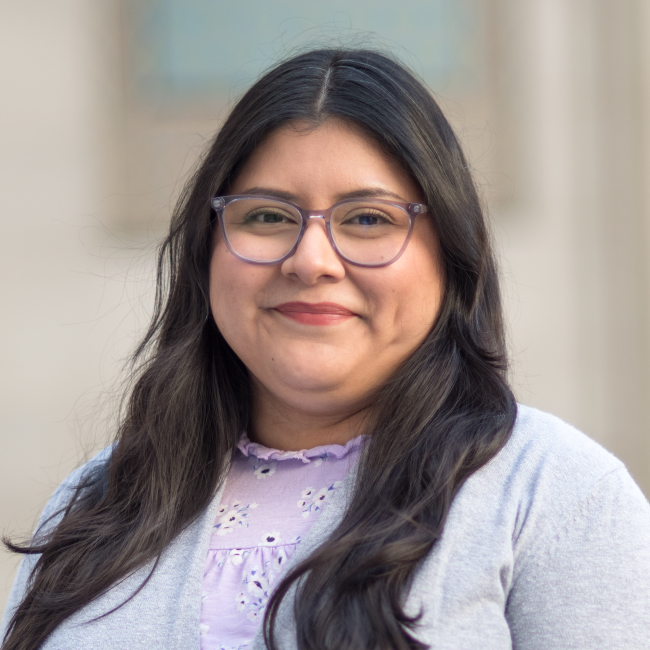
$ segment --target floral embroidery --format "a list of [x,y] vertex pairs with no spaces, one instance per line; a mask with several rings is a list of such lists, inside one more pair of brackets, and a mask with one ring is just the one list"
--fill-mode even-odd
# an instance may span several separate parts
[[236,501],[228,511],[228,505],[223,505],[219,508],[218,515],[218,523],[213,527],[217,529],[217,534],[221,536],[232,532],[234,528],[238,526],[245,527],[249,525],[246,519],[249,514],[249,510],[259,507],[257,503],[253,503],[242,506],[241,503]]
[[302,491],[301,498],[296,505],[300,508],[304,508],[308,502],[314,494],[316,490],[311,487],[309,487]]
[[242,592],[238,595],[237,600],[237,609],[239,612],[243,612],[246,608],[247,605],[249,601],[248,597],[243,593],[245,592]]
[[244,560],[250,553],[250,551],[246,549],[233,549],[229,551],[227,559],[232,565],[236,566],[240,566]]
[[257,619],[263,613],[270,594],[270,587],[269,580],[265,572],[258,569],[253,569],[244,579],[244,584],[249,596],[245,605],[247,612],[247,618],[252,621]]
[[[281,551],[266,564],[272,572],[278,575],[283,571],[287,561],[287,557],[284,552]],[[297,545],[300,541],[299,537],[296,543]]]
[[257,479],[264,479],[275,474],[277,462],[273,461],[269,463],[262,462],[256,463],[254,473]]
[[281,536],[279,532],[274,532],[272,533],[264,534],[259,542],[263,545],[277,545],[280,541]]
[[336,481],[328,487],[324,487],[317,492],[312,488],[306,488],[301,494],[301,499],[297,502],[297,506],[302,509],[302,517],[307,518],[312,513],[316,513],[321,511],[324,503],[332,497],[336,489],[340,487],[342,481]]
[[265,562],[265,567],[252,569],[244,576],[243,583],[244,589],[237,597],[237,610],[242,613],[246,612],[246,617],[251,621],[256,621],[262,617],[272,589],[283,571],[288,558],[285,549],[280,547],[277,550],[277,554],[272,560]]
[[327,456],[326,454],[317,458],[314,462],[314,466],[318,467],[322,464],[324,460],[327,460]]

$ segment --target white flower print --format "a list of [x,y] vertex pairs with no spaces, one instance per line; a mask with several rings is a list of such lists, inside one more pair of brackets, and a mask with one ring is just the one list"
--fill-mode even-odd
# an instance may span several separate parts
[[222,536],[226,534],[231,533],[234,528],[235,521],[230,522],[226,516],[226,522],[221,521],[214,527],[218,529],[217,535]]
[[272,584],[276,581],[277,575],[268,566],[266,571],[259,569],[253,569],[245,576],[243,581],[247,595],[243,591],[240,595],[238,607],[239,611],[246,611],[248,620],[256,620],[263,614],[270,595]]
[[228,561],[235,566],[240,566],[245,558],[249,555],[249,551],[245,549],[231,549],[228,554]]
[[268,598],[269,592],[269,581],[264,572],[254,570],[252,571],[247,584],[247,589],[254,599],[261,599]]
[[[252,569],[243,577],[243,585],[244,589],[237,598],[237,609],[241,612],[245,612],[248,619],[254,622],[262,617],[273,587],[283,571],[288,559],[287,553],[283,547],[277,547],[270,560],[266,561],[263,568]],[[300,537],[294,537],[291,543],[299,543]],[[276,533],[272,533],[276,536],[280,536]]]
[[297,507],[302,508],[302,517],[305,518],[309,517],[311,513],[316,513],[321,511],[324,503],[332,497],[336,489],[341,485],[341,481],[337,481],[328,487],[323,487],[317,492],[312,488],[306,488],[301,494],[301,498],[297,503]]
[[329,489],[330,488],[322,488],[314,497],[314,502],[322,502],[327,501],[331,493]]
[[224,503],[218,510],[218,523],[213,527],[217,529],[217,535],[222,536],[231,532],[236,527],[248,527],[248,523],[246,519],[249,514],[249,509],[253,509],[258,507],[257,503],[248,504],[243,506],[240,501],[235,501],[231,507]]
[[311,487],[306,487],[301,493],[301,499],[297,503],[297,508],[304,508],[308,502],[315,493],[316,492],[315,488]]
[[257,479],[264,479],[275,474],[277,462],[273,461],[269,463],[261,463],[255,468],[254,473]]
[[282,572],[287,562],[287,558],[284,552],[280,548],[277,556],[273,557],[267,564],[268,568],[271,572],[277,576]]
[[230,510],[223,515],[219,520],[220,523],[225,526],[235,527],[243,519],[245,515],[236,510]]
[[263,545],[273,545],[279,543],[280,539],[280,532],[275,532],[271,533],[263,534],[260,542]]
[[237,609],[239,612],[243,612],[246,608],[247,604],[249,603],[249,599],[248,598],[244,593],[245,592],[241,592],[237,597]]
[[201,623],[199,626],[200,636],[201,637],[205,637],[209,631],[209,625]]
[[216,527],[218,527],[217,535],[222,536],[224,535],[232,532],[233,528],[232,526],[222,526],[218,524]]

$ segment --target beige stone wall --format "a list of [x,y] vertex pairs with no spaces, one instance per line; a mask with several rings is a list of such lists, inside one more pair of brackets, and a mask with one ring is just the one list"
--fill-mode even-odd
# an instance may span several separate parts
[[650,180],[649,116],[650,64],[647,45],[650,25],[647,3],[592,1],[569,3],[558,0],[528,1],[500,0],[496,5],[497,71],[494,85],[498,168],[511,182],[509,193],[503,191],[493,210],[504,257],[518,396],[521,400],[556,413],[590,434],[622,458],[646,493],[650,493],[650,278],[649,258],[650,206],[647,187]]
[[[221,115],[172,115],[143,110],[133,99],[128,66],[128,29],[118,3],[107,0],[0,0],[0,305],[0,526],[4,532],[27,534],[49,494],[70,469],[109,438],[121,363],[143,326],[151,298],[152,244],[168,213],[170,202],[205,140],[218,124]],[[587,432],[621,457],[650,495],[650,45],[650,6],[643,0],[614,3],[607,0],[490,0],[486,23],[490,54],[486,92],[463,107],[461,97],[447,103],[459,131],[466,140],[484,187],[502,260],[514,363],[513,379],[520,401],[554,412]],[[16,560],[0,552],[0,609],[11,582]]]
[[[112,387],[121,359],[132,345],[150,280],[148,255],[137,251],[143,236],[118,230],[125,189],[120,19],[111,2],[87,2],[83,0],[8,0],[0,3],[0,308],[0,529],[15,536],[29,534],[42,507],[56,485],[85,455],[105,443],[105,414],[101,404],[103,389]],[[0,610],[4,605],[16,560],[3,550],[0,554]]]

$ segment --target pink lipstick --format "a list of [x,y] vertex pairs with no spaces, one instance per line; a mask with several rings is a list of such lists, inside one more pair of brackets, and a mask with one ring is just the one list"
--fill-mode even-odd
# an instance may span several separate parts
[[338,304],[326,302],[320,303],[289,302],[278,305],[274,309],[287,318],[299,323],[309,325],[336,325],[352,317],[356,316],[356,314]]

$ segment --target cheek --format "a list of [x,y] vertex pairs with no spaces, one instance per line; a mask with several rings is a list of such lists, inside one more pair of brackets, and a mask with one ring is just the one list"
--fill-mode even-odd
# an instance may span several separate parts
[[230,302],[228,294],[228,291],[232,284],[231,278],[228,277],[228,265],[223,263],[227,251],[223,250],[224,246],[218,242],[213,251],[212,258],[210,264],[210,277],[209,281],[210,303],[213,316],[218,327],[223,333],[222,324],[222,320],[229,310],[225,309],[225,305]]
[[411,254],[411,276],[408,281],[411,293],[411,302],[415,317],[428,324],[427,333],[435,322],[440,311],[445,291],[445,274],[438,240],[429,221],[422,221],[419,225],[420,229],[414,238]]
[[232,345],[231,339],[235,336],[240,324],[245,321],[245,315],[251,308],[251,297],[253,289],[247,269],[239,269],[240,262],[230,254],[223,243],[218,242],[214,250],[210,266],[210,302],[213,316],[219,329],[228,343]]
[[407,248],[408,255],[405,255],[393,265],[386,267],[384,272],[375,276],[372,289],[376,307],[377,323],[388,330],[392,330],[395,339],[408,346],[417,345],[426,337],[435,322],[441,307],[445,289],[444,278],[437,256],[431,253],[437,243],[428,239],[421,241],[415,240],[412,247]]
[[407,283],[394,287],[391,294],[392,298],[392,312],[394,320],[394,328],[397,336],[403,336],[407,340],[413,340],[415,344],[419,344],[429,333],[439,313],[444,289],[437,277],[418,275],[414,282],[412,276]]

